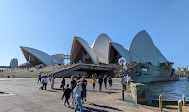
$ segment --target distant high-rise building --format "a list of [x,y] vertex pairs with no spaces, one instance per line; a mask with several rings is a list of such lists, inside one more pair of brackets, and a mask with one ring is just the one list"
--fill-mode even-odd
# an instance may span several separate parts
[[18,59],[17,58],[13,58],[12,60],[11,58],[10,64],[10,68],[18,68]]

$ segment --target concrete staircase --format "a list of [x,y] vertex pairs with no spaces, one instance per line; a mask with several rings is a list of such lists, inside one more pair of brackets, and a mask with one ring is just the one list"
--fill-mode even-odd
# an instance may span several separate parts
[[95,71],[93,70],[104,71],[112,71],[116,68],[111,67],[101,66],[102,65],[88,64],[74,64],[76,65],[72,65],[66,68],[64,68],[54,73],[54,75],[56,78],[60,78],[64,76],[65,77],[71,77],[72,74],[71,73],[78,70],[82,70],[83,71],[87,70],[91,70]]

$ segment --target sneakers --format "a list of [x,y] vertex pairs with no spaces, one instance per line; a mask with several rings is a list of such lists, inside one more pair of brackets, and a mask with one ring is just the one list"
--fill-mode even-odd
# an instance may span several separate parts
[[64,106],[67,104],[63,103]]

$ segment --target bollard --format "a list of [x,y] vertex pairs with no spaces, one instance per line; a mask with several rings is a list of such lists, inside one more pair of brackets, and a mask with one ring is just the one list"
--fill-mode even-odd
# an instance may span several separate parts
[[159,108],[161,112],[163,110],[162,105],[162,96],[160,94],[159,99]]
[[182,101],[180,99],[178,102],[178,112],[182,112]]
[[122,89],[122,99],[124,102],[124,89]]
[[183,106],[186,106],[185,95],[182,95],[183,102]]

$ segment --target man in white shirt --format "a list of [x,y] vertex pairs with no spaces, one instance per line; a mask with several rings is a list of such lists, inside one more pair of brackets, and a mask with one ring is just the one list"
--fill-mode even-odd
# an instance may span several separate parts
[[120,80],[124,90],[126,90],[127,77],[125,74],[124,76],[122,76],[121,80]]
[[78,110],[78,106],[80,106],[80,112],[83,112],[83,107],[81,101],[81,90],[82,92],[81,82],[78,82],[77,85],[73,91],[74,93],[74,98],[76,102],[76,105],[74,111],[75,112]]

